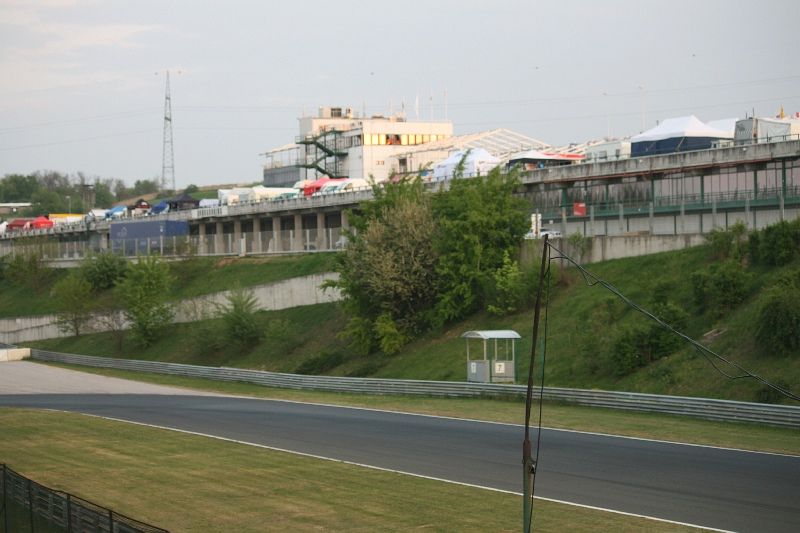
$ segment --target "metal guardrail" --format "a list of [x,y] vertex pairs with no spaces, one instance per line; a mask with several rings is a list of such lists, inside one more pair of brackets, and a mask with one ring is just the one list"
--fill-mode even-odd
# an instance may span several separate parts
[[[106,368],[175,375],[225,381],[240,382],[283,388],[365,394],[392,395],[418,395],[444,397],[525,397],[527,387],[520,385],[490,384],[479,383],[382,379],[300,375],[221,367],[211,367],[148,361],[118,359],[62,353],[31,349],[31,359]],[[679,415],[712,420],[743,422],[800,428],[800,406],[787,406],[723,400],[635,393],[546,387],[543,394],[545,400],[562,402],[586,406]]]

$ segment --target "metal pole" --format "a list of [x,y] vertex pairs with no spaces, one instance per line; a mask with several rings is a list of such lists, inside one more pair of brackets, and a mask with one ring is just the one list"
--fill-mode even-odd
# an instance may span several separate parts
[[532,511],[532,488],[536,465],[531,455],[530,426],[530,418],[533,384],[533,374],[541,306],[542,289],[545,282],[545,274],[547,266],[548,246],[548,236],[544,235],[542,257],[539,282],[536,295],[531,350],[527,386],[523,451],[523,531],[529,533],[531,529]]
[[34,516],[33,511],[32,486],[32,480],[28,478],[28,503],[29,509],[30,529],[30,533],[34,533]]
[[4,529],[4,533],[8,533],[8,526],[9,528],[8,520],[7,497],[8,490],[8,486],[7,465],[3,464],[3,507]]
[[66,514],[67,520],[67,533],[72,533],[72,521],[71,516],[72,512],[71,505],[71,496],[68,492],[66,496],[67,504],[67,510]]

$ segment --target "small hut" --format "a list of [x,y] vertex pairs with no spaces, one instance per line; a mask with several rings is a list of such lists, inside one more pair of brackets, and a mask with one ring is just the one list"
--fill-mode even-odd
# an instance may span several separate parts
[[[517,332],[512,330],[484,330],[482,331],[470,331],[463,333],[461,337],[467,339],[467,381],[474,382],[515,383],[515,356],[516,340],[521,338]],[[470,339],[477,339],[482,341],[482,350],[471,356],[470,351]]]

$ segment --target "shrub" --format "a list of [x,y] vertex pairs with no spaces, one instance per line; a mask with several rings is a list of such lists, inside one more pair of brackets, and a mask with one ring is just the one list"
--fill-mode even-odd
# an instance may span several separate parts
[[258,308],[258,303],[250,290],[235,288],[229,292],[226,298],[228,303],[220,309],[220,317],[224,325],[224,335],[229,343],[242,347],[255,345],[261,339],[261,332],[256,315]]
[[89,255],[82,261],[80,269],[83,277],[91,286],[94,291],[100,291],[109,289],[115,286],[117,282],[124,278],[128,265],[127,259],[112,252],[108,251],[97,254]]
[[[777,404],[781,403],[785,397],[781,392],[772,387],[764,385],[756,390],[754,396],[755,401],[760,403]],[[791,389],[786,381],[779,379],[774,380],[771,380],[772,384],[779,388],[787,391]]]
[[409,341],[409,337],[403,334],[397,326],[390,313],[386,312],[379,315],[375,322],[374,329],[381,350],[387,354],[395,354]]
[[785,355],[800,350],[800,288],[779,284],[769,290],[759,311],[756,326],[755,338],[761,345],[763,352],[779,355]]
[[40,294],[52,278],[54,274],[53,269],[46,266],[41,256],[35,253],[28,254],[15,254],[5,269],[5,277],[14,284],[26,287]]
[[331,370],[342,364],[345,360],[344,354],[337,352],[330,352],[324,351],[309,358],[304,361],[295,369],[295,373],[306,375],[319,375]]
[[487,311],[498,316],[504,316],[515,312],[523,306],[527,295],[525,280],[517,262],[510,258],[508,251],[504,251],[502,266],[495,271],[492,277],[492,284],[488,298]]
[[797,251],[797,239],[794,226],[785,221],[782,221],[778,223],[767,227],[763,230],[759,250],[759,257],[766,264],[779,266],[787,264],[792,261]]
[[751,277],[740,263],[731,259],[719,264],[715,264],[707,271],[700,271],[690,274],[690,282],[692,286],[694,303],[701,309],[710,308],[715,316],[720,316],[732,309],[745,300],[749,292],[749,285]]
[[53,288],[52,295],[59,309],[56,320],[59,330],[74,336],[79,336],[90,319],[93,307],[92,288],[88,282],[77,272],[73,271],[56,283]]

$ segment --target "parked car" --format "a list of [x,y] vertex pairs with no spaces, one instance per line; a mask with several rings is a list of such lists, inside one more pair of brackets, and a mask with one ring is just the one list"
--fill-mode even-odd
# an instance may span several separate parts
[[542,239],[545,235],[549,236],[550,239],[561,238],[563,237],[562,232],[557,230],[554,230],[546,228],[542,228],[540,232],[540,236]]
[[526,239],[537,239],[542,238],[546,235],[551,239],[562,238],[563,236],[561,231],[554,230],[546,228],[542,228],[538,235],[532,230],[525,234],[524,237]]

